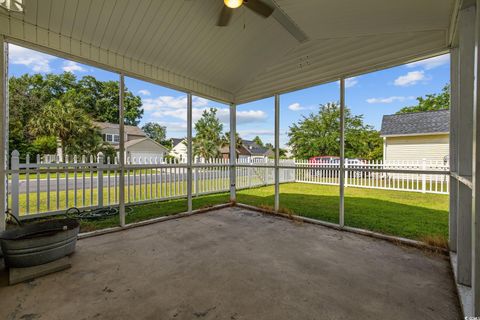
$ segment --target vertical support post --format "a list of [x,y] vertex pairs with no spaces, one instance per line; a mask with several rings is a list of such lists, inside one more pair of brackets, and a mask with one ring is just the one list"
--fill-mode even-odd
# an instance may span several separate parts
[[275,180],[274,211],[278,214],[280,207],[280,185],[279,187],[280,179],[279,159],[280,153],[279,154],[280,144],[279,138],[280,134],[280,95],[275,93],[275,120],[274,133],[275,153],[274,164]]
[[125,161],[125,137],[124,114],[124,96],[125,92],[124,75],[120,73],[119,94],[119,133],[120,137],[119,146],[119,165],[120,169],[119,182],[119,212],[120,226],[123,227],[125,226]]
[[345,177],[345,169],[344,148],[345,142],[344,144],[345,126],[344,116],[345,106],[345,79],[341,77],[340,82],[340,173],[339,175],[340,179],[339,183],[340,187],[339,194],[339,223],[340,227],[344,227],[344,199]]
[[104,156],[102,152],[99,152],[97,156],[97,197],[98,207],[103,207],[103,172],[104,160]]
[[[459,28],[459,51],[460,55],[459,76],[459,97],[458,140],[458,174],[469,178],[472,174],[472,143],[473,121],[473,95],[474,73],[474,47],[475,25],[475,5],[462,10],[460,13]],[[463,285],[471,286],[472,270],[472,189],[463,183],[458,183],[457,226],[457,258],[458,263],[457,268],[458,282]]]
[[11,177],[11,212],[14,216],[18,218],[19,216],[19,172],[18,174],[19,166],[19,153],[16,149],[12,152],[11,159],[11,168],[12,172]]
[[[450,112],[450,133],[449,137],[450,143],[450,153],[449,157],[450,169],[450,173],[458,173],[457,159],[458,155],[458,148],[457,144],[458,138],[457,134],[458,128],[459,98],[458,100],[459,62],[459,48],[453,48],[450,55],[451,71],[451,79]],[[450,195],[449,206],[449,247],[451,251],[456,252],[457,250],[457,226],[458,180],[451,176],[450,177],[450,186],[449,191]]]
[[187,97],[187,211],[192,212],[193,205],[192,198],[192,160],[193,156],[192,151],[192,94],[188,92]]
[[0,188],[0,231],[5,230],[6,225],[5,218],[7,207],[7,188],[8,184],[6,171],[8,160],[8,45],[5,41],[4,37],[0,35],[0,111]]
[[232,103],[230,106],[230,202],[235,204],[236,200],[236,105]]
[[473,96],[474,94],[473,115],[473,129],[472,142],[473,146],[472,161],[472,249],[472,294],[473,316],[480,317],[480,193],[480,106],[480,99],[479,95],[480,91],[480,39],[480,0],[477,0],[475,26],[475,51],[474,62],[475,60]]

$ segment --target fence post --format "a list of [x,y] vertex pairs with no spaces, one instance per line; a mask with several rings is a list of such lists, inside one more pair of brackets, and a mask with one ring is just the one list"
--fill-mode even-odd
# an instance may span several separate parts
[[[193,172],[194,185],[195,189],[195,196],[198,197],[199,189],[198,172],[198,168],[195,168]],[[198,158],[199,157],[195,157],[195,161],[194,162],[195,164],[200,162]]]
[[[268,185],[269,177],[269,171],[267,167],[265,167],[264,170],[264,185]],[[268,157],[265,157],[264,161],[266,166],[268,166]]]
[[[426,193],[426,175],[424,172],[422,175],[422,193]],[[426,170],[426,159],[422,159],[422,170]]]
[[104,156],[102,152],[99,152],[97,156],[97,199],[98,207],[103,207],[103,171],[102,169],[104,160]]
[[345,160],[344,167],[344,187],[347,187],[348,185],[348,181],[349,173],[348,175],[349,171],[347,170],[348,166],[348,162],[346,161]]
[[14,150],[11,155],[11,169],[13,172],[11,176],[11,190],[12,208],[11,206],[12,212],[11,212],[15,217],[19,218],[19,171],[18,173],[19,167],[19,152],[16,150]]
[[248,174],[247,179],[248,177],[248,188],[251,188],[252,186],[252,167],[251,169],[252,164],[251,157],[249,157],[247,158],[248,162],[247,173]]

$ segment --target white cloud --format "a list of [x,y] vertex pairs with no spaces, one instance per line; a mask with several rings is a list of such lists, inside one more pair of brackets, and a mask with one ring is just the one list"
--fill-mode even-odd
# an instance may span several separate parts
[[261,122],[267,119],[268,115],[263,111],[259,110],[250,110],[246,111],[237,111],[236,116],[237,114],[237,124],[242,124],[256,122]]
[[[143,99],[143,108],[147,111],[151,111],[158,110],[162,108],[177,109],[186,109],[187,105],[187,96],[172,97],[174,96],[160,96],[156,98]],[[194,108],[195,107],[207,106],[208,102],[205,98],[193,97],[192,103]]]
[[443,65],[449,63],[450,59],[449,55],[445,53],[445,55],[438,56],[431,58],[411,63],[405,65],[409,68],[414,68],[418,67],[422,68],[426,70],[434,69],[435,68]]
[[[353,77],[345,79],[345,87],[348,88],[354,87],[354,86],[358,84],[359,81],[357,77]],[[336,81],[337,85],[340,85],[340,81]]]
[[396,79],[395,78],[394,84],[397,86],[409,86],[414,85],[421,81],[423,81],[427,79],[425,75],[424,71],[410,71],[412,72],[409,72],[405,75],[401,76]]
[[52,71],[50,64],[51,61],[57,59],[56,57],[39,52],[11,44],[9,44],[9,58],[10,63],[14,64],[27,66],[35,72],[42,72],[47,73]]
[[144,96],[147,96],[151,95],[150,91],[146,89],[142,89],[138,91],[138,93]]
[[[151,114],[154,118],[161,119],[165,117],[171,117],[185,121],[187,120],[187,98],[183,96],[178,97],[168,96],[160,96],[156,98],[144,99],[143,107],[145,111],[153,111]],[[237,111],[237,123],[241,124],[264,121],[267,117],[267,115],[264,111],[258,110],[245,110],[243,111]],[[192,116],[193,122],[198,121],[201,117],[203,112],[209,108],[207,99],[197,97],[193,97],[192,105],[193,103]],[[216,107],[217,111],[217,116],[222,123],[228,124],[230,113],[229,108]]]
[[296,102],[297,103],[294,103],[288,106],[288,110],[289,109],[293,111],[299,111],[304,109],[305,108],[301,106],[300,103]]
[[414,99],[414,97],[410,96],[409,97],[401,96],[390,96],[392,97],[378,98],[370,98],[366,100],[368,103],[373,104],[387,104],[395,102],[402,102],[402,101]]
[[357,83],[358,85],[358,81],[357,77],[353,77],[345,79],[345,87],[348,88],[354,87]]
[[291,104],[288,107],[289,110],[296,111],[309,110],[313,110],[317,107],[312,105],[306,106],[299,104],[301,103],[296,102]]
[[244,129],[246,130],[238,130],[239,135],[242,137],[246,137],[265,136],[272,136],[274,135],[274,131],[272,130],[261,130],[263,129],[253,130],[255,129],[250,130]]
[[72,72],[72,73],[76,71],[80,72],[84,72],[87,70],[77,63],[73,61],[66,61],[63,63],[63,67],[62,69],[67,72]]

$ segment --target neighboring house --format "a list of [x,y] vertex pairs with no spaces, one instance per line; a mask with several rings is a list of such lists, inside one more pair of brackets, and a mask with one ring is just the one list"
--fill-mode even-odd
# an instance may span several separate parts
[[[150,159],[163,159],[164,156],[168,154],[168,149],[149,138],[146,135],[141,129],[136,126],[124,125],[125,135],[125,153],[126,157],[136,161],[140,161],[144,162],[145,160],[150,161]],[[105,122],[94,122],[94,125],[100,129],[104,142],[105,141],[113,145],[118,155],[119,141],[120,143],[119,125]]]
[[[242,147],[237,149],[237,157],[240,159],[245,158],[249,158],[255,161],[262,161],[270,157],[274,157],[274,152],[270,149],[257,144],[253,141],[247,140],[242,140]],[[221,154],[224,159],[229,159],[229,146],[225,146],[220,149]]]
[[[104,141],[108,142],[114,145],[119,144],[120,139],[119,130],[119,124],[116,124],[104,122],[94,122],[94,125],[100,129],[102,136]],[[126,125],[124,126],[125,136],[125,142],[136,139],[145,138],[146,134],[139,127],[135,126]]]
[[186,162],[187,156],[187,150],[186,139],[172,138],[171,140],[172,144],[172,148],[169,153],[169,155],[174,157],[180,161],[181,162]]
[[388,115],[383,116],[381,134],[384,140],[384,148],[383,157],[384,161],[411,160],[438,160],[447,162],[449,153],[449,130],[450,114],[449,110],[423,112]]
[[163,161],[164,156],[168,154],[169,150],[155,141],[145,136],[144,138],[132,140],[125,142],[125,148],[126,158],[132,162],[139,163],[143,163],[156,162]]
[[[250,152],[242,145],[241,147],[236,149],[237,160],[238,159],[244,159],[250,157]],[[228,144],[220,148],[221,157],[224,159],[229,159],[230,152],[230,148]]]

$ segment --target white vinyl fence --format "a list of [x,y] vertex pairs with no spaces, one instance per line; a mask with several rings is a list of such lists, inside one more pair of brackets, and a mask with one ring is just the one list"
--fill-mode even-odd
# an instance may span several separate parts
[[[63,213],[67,209],[73,207],[88,209],[118,204],[119,184],[119,169],[118,159],[104,158],[100,153],[98,156],[66,157],[62,163],[55,157],[38,158],[33,163],[27,154],[25,161],[20,161],[18,151],[13,151],[11,159],[11,169],[9,173],[9,208],[16,217],[25,218]],[[345,186],[355,187],[438,193],[448,194],[448,164],[421,161],[419,162],[399,162],[393,163],[367,162],[360,165],[347,164],[345,174]],[[125,168],[125,200],[127,204],[145,203],[187,197],[187,165],[171,159],[147,158],[127,158]],[[196,196],[229,191],[230,182],[229,159],[195,159],[192,171],[193,185],[192,196]],[[338,185],[340,172],[338,164],[321,163],[310,163],[306,161],[280,160],[280,183],[296,182],[331,185]],[[236,175],[236,189],[242,189],[270,185],[274,184],[274,161],[266,159],[239,158],[237,162]],[[417,171],[412,174],[407,171]],[[436,174],[429,174],[430,170]]]
[[[448,194],[449,192],[449,164],[442,161],[430,161],[426,160],[410,161],[365,161],[352,163],[347,160],[345,162],[345,187],[353,187],[383,189],[414,192]],[[322,184],[326,184],[339,185],[339,165],[328,163],[311,163],[306,160],[295,160],[296,174],[296,182]]]

